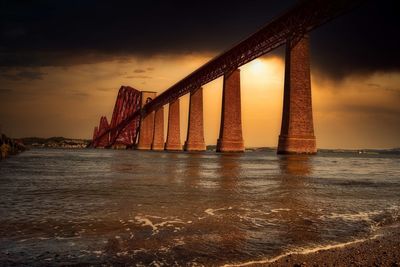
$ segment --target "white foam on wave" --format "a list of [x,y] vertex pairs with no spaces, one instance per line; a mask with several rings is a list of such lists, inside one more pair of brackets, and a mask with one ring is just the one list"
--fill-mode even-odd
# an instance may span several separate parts
[[181,236],[180,238],[175,238],[174,240],[175,242],[175,246],[182,246],[186,244]]
[[372,218],[370,217],[382,214],[382,211],[371,211],[369,212],[347,213],[341,213],[343,214],[336,213],[332,213],[328,215],[323,215],[319,217],[322,219],[341,219],[343,220],[355,222],[360,221],[371,221]]
[[157,224],[155,225],[160,226],[162,227],[166,225],[169,226],[173,226],[175,224],[184,224],[186,223],[180,220],[167,220],[169,221],[165,221]]
[[146,215],[146,217],[151,218],[159,219],[163,219],[163,217],[152,215]]
[[141,249],[133,250],[133,254],[136,255],[138,253],[143,253],[147,252],[147,250],[143,248],[139,248]]
[[128,255],[128,251],[124,251],[122,252],[117,252],[116,255],[119,256],[124,256]]
[[211,216],[215,216],[215,212],[220,211],[228,210],[232,210],[233,208],[231,207],[227,207],[229,208],[223,208],[215,209],[209,208],[204,211],[206,213]]
[[152,228],[153,232],[158,230],[156,226],[152,223],[152,221],[145,217],[137,216],[135,216],[135,219],[140,223],[141,223],[142,226],[150,226]]
[[165,265],[161,262],[157,261],[152,261],[154,262],[151,262],[149,266],[160,267],[164,266]]
[[[161,218],[163,217],[153,216],[135,216],[135,218],[141,225],[142,226],[150,226],[152,229],[152,235],[153,235],[159,232],[159,228],[166,227],[164,226],[170,227],[174,227],[175,230],[177,227],[174,226],[177,224],[186,224],[185,222],[179,219],[169,220],[163,221],[159,223],[154,223],[147,217],[157,218]],[[177,228],[179,229],[181,229],[181,228]]]
[[263,226],[261,223],[266,224],[266,223],[271,224],[267,222],[266,221],[266,220],[262,218],[257,217],[253,217],[245,215],[237,215],[241,221],[249,222],[258,227]]
[[[273,213],[285,212],[289,212],[292,210],[288,208],[280,208],[272,209],[268,211],[266,211],[258,209],[254,209],[242,207],[241,207],[237,210],[244,211],[242,216],[240,212],[236,215],[239,217],[240,221],[244,221],[249,222],[258,227],[265,225],[278,225],[280,220],[270,216]],[[278,223],[274,223],[274,221],[278,221]]]
[[287,208],[279,208],[275,209],[272,209],[271,212],[275,213],[283,211],[291,211],[291,209]]
[[251,261],[240,263],[235,263],[222,265],[222,267],[233,267],[248,266],[256,264],[262,264],[271,263],[276,261],[282,258],[286,257],[290,255],[305,255],[327,250],[334,249],[344,248],[344,247],[355,244],[364,242],[368,240],[372,240],[375,239],[381,235],[377,234],[369,238],[361,239],[357,239],[352,241],[341,243],[328,245],[320,246],[309,248],[304,248],[288,252],[272,258],[263,259],[261,260]]

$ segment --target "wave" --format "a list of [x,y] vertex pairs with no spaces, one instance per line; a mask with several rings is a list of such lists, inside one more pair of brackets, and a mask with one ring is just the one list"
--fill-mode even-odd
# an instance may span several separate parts
[[352,213],[333,213],[326,215],[319,216],[323,220],[330,219],[335,219],[352,222],[361,222],[359,221],[371,222],[371,226],[382,226],[395,223],[400,220],[400,207],[396,205],[393,205],[383,210],[377,210],[367,211]]
[[185,222],[179,219],[176,219],[163,221],[159,223],[154,223],[148,218],[162,218],[160,217],[159,217],[147,215],[142,216],[138,215],[139,216],[135,216],[135,220],[142,226],[147,226],[151,227],[152,231],[152,235],[153,235],[157,234],[160,230],[160,228],[162,228],[166,226],[169,227],[174,227],[175,230],[180,228],[174,226],[177,224],[189,224],[193,221],[189,221]]
[[339,219],[349,221],[361,221],[359,220],[367,221],[371,221],[373,216],[379,215],[382,214],[382,211],[372,211],[368,212],[348,213],[341,213],[343,214],[337,213],[332,213],[328,215],[324,215],[320,216],[320,219]]
[[399,206],[393,205],[387,209],[380,211],[375,211],[351,213],[342,213],[344,214],[333,213],[321,216],[324,219],[339,219],[353,222],[362,221],[366,221],[371,222],[371,236],[366,238],[361,238],[346,242],[329,244],[310,247],[302,247],[289,251],[277,256],[259,260],[255,260],[239,263],[231,263],[222,265],[223,267],[246,266],[257,264],[269,264],[287,256],[296,254],[305,255],[315,253],[321,251],[342,248],[351,245],[375,239],[383,235],[384,231],[381,230],[391,227],[400,227],[400,211]]
[[377,234],[369,238],[357,239],[356,239],[352,241],[342,243],[332,244],[314,247],[304,248],[296,249],[298,250],[293,250],[272,258],[263,259],[259,260],[255,260],[241,263],[235,263],[225,264],[221,266],[223,267],[232,267],[249,266],[255,264],[265,264],[274,262],[282,258],[295,254],[305,255],[322,251],[326,250],[342,248],[351,245],[364,242],[370,240],[376,239],[377,238],[382,235]]
[[206,213],[209,215],[214,216],[215,214],[215,212],[220,211],[228,210],[232,210],[234,208],[230,207],[227,207],[229,208],[223,208],[215,209],[209,208],[204,211]]

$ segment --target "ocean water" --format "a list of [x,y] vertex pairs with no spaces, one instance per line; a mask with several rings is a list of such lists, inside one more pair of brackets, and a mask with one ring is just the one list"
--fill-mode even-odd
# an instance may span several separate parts
[[339,244],[373,236],[380,228],[400,221],[400,157],[395,155],[361,155],[349,153],[320,153],[316,156],[279,156],[272,152],[248,152],[241,154],[144,152],[140,151],[36,149],[28,151],[0,163],[0,265],[37,266],[92,265],[119,266],[204,266],[239,265],[254,261],[264,261],[286,253]]

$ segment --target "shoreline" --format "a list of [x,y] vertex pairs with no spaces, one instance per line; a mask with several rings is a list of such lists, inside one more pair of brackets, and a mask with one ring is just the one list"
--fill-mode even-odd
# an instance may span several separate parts
[[285,267],[294,266],[379,266],[400,266],[400,224],[385,227],[379,230],[377,234],[369,238],[353,240],[349,242],[326,246],[306,249],[298,252],[290,252],[271,258],[262,260],[258,260],[240,263],[223,265],[223,267],[234,266],[255,266],[276,267],[281,266]]

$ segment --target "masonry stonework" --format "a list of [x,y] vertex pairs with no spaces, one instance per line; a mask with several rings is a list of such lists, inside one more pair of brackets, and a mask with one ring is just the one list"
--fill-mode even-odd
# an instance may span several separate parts
[[182,147],[180,139],[180,102],[179,98],[169,104],[168,121],[168,126],[167,139],[165,145],[165,150],[173,151],[177,151],[182,150]]
[[[151,148],[152,143],[153,139],[154,121],[154,112],[152,112],[141,118],[140,124],[139,139],[137,147],[137,149],[142,150],[150,150]],[[156,96],[156,92],[149,92],[143,91],[141,97],[141,107],[142,107],[147,103],[154,99]]]
[[187,139],[184,147],[186,151],[202,151],[206,150],[204,138],[204,134],[203,111],[203,88],[200,88],[195,91],[190,93],[189,117],[188,126]]
[[219,138],[217,142],[217,152],[244,152],[244,144],[242,134],[241,109],[240,84],[240,70],[236,68],[236,70],[228,74],[224,75],[223,92],[222,107],[221,118],[220,131]]
[[155,116],[154,129],[152,146],[152,150],[164,150],[164,108],[162,107],[155,111]]
[[284,98],[281,131],[279,138],[278,149],[278,154],[314,154],[317,152],[316,145],[316,140],[314,134],[312,108],[311,85],[310,72],[309,40],[307,36],[295,41],[288,40],[286,48],[285,70],[284,93]]

